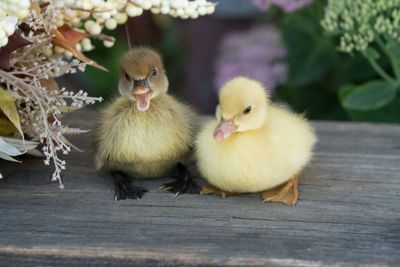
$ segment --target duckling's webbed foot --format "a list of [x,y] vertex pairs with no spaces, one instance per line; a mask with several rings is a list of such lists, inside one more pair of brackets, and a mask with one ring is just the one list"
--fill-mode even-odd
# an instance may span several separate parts
[[234,193],[221,190],[216,187],[212,185],[207,185],[202,188],[201,194],[203,195],[210,194],[214,194],[221,195],[221,196],[224,200],[226,196],[231,196],[236,194]]
[[297,174],[287,182],[281,185],[271,189],[265,191],[261,193],[261,197],[263,198],[263,202],[282,202],[290,206],[291,206],[295,205],[298,199],[298,176]]
[[111,175],[113,176],[115,185],[115,199],[118,201],[122,199],[126,199],[128,198],[135,199],[139,200],[144,194],[145,193],[149,191],[144,188],[132,185],[131,180],[133,178],[120,171],[111,171]]
[[177,167],[178,173],[174,178],[176,179],[173,182],[167,183],[160,187],[161,190],[167,190],[172,193],[173,193],[177,196],[181,194],[187,193],[192,194],[199,194],[201,189],[193,179],[191,178],[189,173],[186,168],[182,163],[178,163]]

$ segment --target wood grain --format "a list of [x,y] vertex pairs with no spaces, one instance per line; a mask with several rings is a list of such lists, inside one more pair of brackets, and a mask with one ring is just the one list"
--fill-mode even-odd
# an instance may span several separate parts
[[[44,168],[41,159],[23,157],[24,165],[1,162],[1,171],[6,178],[0,182],[0,265],[43,265],[105,265],[109,266],[140,265],[146,266],[161,265],[248,265],[311,266],[372,264],[381,266],[390,265],[394,266],[400,264],[400,126],[394,125],[327,122],[313,122],[320,140],[312,163],[301,173],[299,181],[299,200],[296,206],[288,207],[280,203],[262,203],[260,196],[255,194],[240,195],[222,199],[218,196],[184,195],[178,197],[158,190],[159,186],[168,180],[135,181],[137,185],[146,186],[150,191],[139,201],[131,200],[115,202],[113,198],[113,185],[109,174],[93,170],[89,153],[72,152],[66,159],[68,164],[63,176],[65,189],[61,191],[55,183],[49,183],[52,168]],[[84,110],[66,119],[68,123],[76,127],[91,128],[96,111]],[[72,142],[85,149],[89,147],[90,135],[72,137]],[[205,184],[192,165],[192,171],[201,185]]]

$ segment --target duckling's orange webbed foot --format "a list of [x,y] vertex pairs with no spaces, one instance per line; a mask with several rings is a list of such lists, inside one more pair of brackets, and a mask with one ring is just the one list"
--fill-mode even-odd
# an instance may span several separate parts
[[290,206],[291,206],[295,205],[298,199],[298,176],[297,174],[287,182],[274,188],[265,191],[261,193],[261,197],[263,198],[263,202],[282,202]]
[[182,163],[178,163],[177,167],[178,171],[178,175],[173,178],[177,178],[173,182],[167,183],[160,187],[161,190],[167,190],[172,193],[173,193],[177,196],[181,194],[187,193],[192,194],[199,194],[200,192],[200,188],[197,184],[190,176],[184,165]]
[[230,196],[235,195],[235,193],[227,192],[219,189],[212,185],[207,185],[202,188],[201,193],[203,195],[209,194],[213,194],[222,195],[220,196],[224,199],[226,196]]

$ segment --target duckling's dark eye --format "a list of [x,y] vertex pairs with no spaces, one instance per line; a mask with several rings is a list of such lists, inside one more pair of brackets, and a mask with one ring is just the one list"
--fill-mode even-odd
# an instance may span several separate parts
[[154,67],[152,70],[152,76],[156,76],[157,74],[157,69]]
[[251,106],[249,106],[242,112],[245,114],[249,114],[251,110]]
[[126,73],[125,72],[125,77],[127,81],[131,81],[131,77]]

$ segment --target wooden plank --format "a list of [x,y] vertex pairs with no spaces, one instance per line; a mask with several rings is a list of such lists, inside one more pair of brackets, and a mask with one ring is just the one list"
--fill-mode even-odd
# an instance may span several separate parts
[[[262,203],[258,194],[247,194],[222,199],[218,196],[184,195],[178,197],[166,192],[159,191],[158,187],[169,179],[145,181],[136,181],[137,185],[146,186],[150,191],[140,201],[130,200],[118,202],[113,201],[113,185],[108,173],[94,171],[87,153],[73,152],[67,159],[68,165],[64,175],[65,190],[60,190],[55,183],[48,183],[52,169],[44,168],[40,159],[23,158],[24,165],[2,162],[1,169],[7,178],[0,183],[0,265],[71,265],[86,264],[119,266],[134,264],[147,266],[183,264],[188,265],[254,265],[311,266],[368,264],[379,265],[397,265],[400,261],[400,208],[397,204],[400,199],[400,127],[395,125],[367,124],[328,122],[313,122],[320,139],[314,161],[302,173],[299,182],[299,202],[294,208],[278,203]],[[89,110],[76,114],[68,120],[71,125],[87,128],[91,127],[95,113]],[[72,139],[79,147],[88,148],[89,135],[81,135]],[[192,165],[192,171],[201,185],[205,184]]]

